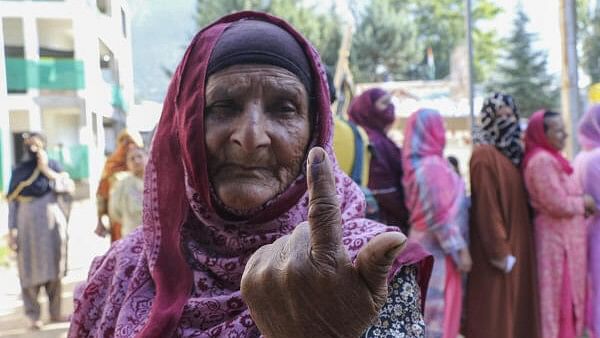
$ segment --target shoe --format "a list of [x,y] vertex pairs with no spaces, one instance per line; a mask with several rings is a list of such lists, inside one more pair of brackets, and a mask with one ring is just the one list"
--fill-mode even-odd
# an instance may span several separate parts
[[43,326],[43,322],[40,320],[30,320],[30,329],[33,330],[40,330]]

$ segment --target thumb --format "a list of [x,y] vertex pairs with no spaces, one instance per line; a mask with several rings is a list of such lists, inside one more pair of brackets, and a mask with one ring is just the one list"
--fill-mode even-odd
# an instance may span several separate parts
[[374,300],[379,307],[384,305],[387,294],[387,277],[390,269],[394,261],[400,252],[404,249],[407,240],[406,236],[399,232],[386,232],[378,235],[369,241],[366,246],[361,249],[357,257],[355,265],[360,275],[366,283],[372,295]]

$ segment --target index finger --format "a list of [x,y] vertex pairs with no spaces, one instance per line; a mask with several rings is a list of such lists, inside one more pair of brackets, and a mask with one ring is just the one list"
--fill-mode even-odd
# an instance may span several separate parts
[[311,246],[313,257],[319,260],[320,258],[327,259],[331,258],[341,245],[342,238],[341,215],[339,204],[336,192],[335,178],[331,162],[327,154],[323,148],[318,147],[314,147],[309,152],[307,164],[307,185],[309,196],[308,222],[310,226],[310,230]]

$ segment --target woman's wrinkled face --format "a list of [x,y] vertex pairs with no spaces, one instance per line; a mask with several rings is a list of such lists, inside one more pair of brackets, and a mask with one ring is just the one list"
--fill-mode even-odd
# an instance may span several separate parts
[[294,74],[282,68],[268,65],[233,65],[211,75],[208,79],[206,88],[205,135],[209,179],[219,199],[233,213],[241,216],[248,215],[285,190],[300,174],[310,138],[309,98],[306,89]]
[[564,122],[560,116],[556,116],[544,119],[546,127],[545,135],[549,142],[555,149],[560,150],[564,149],[568,135],[565,129]]

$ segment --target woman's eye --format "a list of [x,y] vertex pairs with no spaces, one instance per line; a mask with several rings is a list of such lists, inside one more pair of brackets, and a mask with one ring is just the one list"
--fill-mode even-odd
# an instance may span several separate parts
[[296,110],[295,106],[289,105],[284,105],[280,107],[280,111],[282,112],[289,113],[295,113],[296,111]]
[[278,102],[272,105],[272,108],[268,110],[272,112],[274,113],[282,115],[294,115],[297,113],[298,109],[294,103],[285,101],[287,102]]
[[231,102],[218,102],[212,104],[208,106],[207,111],[208,114],[212,114],[225,115],[234,113],[236,110],[236,106]]

